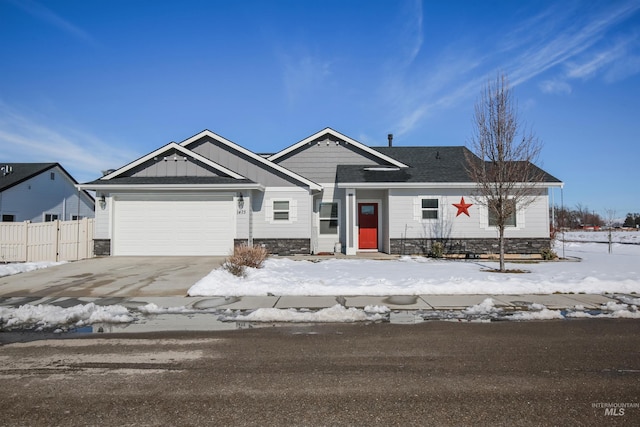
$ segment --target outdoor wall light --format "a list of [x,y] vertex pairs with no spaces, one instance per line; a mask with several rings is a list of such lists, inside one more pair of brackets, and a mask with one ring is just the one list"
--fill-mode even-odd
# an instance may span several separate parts
[[239,210],[244,208],[244,198],[242,192],[238,193],[238,198],[237,200]]
[[99,205],[102,210],[104,210],[106,206],[106,199],[104,194],[102,194],[99,199]]

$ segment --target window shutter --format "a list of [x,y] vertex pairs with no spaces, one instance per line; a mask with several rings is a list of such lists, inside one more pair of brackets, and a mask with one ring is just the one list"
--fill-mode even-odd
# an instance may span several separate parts
[[296,199],[292,199],[291,201],[290,199],[290,220],[293,221],[297,221],[297,201]]
[[413,208],[414,217],[414,220],[419,221],[420,221],[422,217],[421,212],[421,200],[418,196],[413,199],[414,203]]

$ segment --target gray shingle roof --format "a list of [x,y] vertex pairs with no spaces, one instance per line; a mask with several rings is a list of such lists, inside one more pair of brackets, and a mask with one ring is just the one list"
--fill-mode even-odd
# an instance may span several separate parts
[[[428,183],[463,182],[467,183],[473,181],[466,169],[466,156],[476,157],[465,147],[461,146],[407,147],[372,147],[377,151],[410,166],[409,168],[394,170],[372,170],[371,166],[357,165],[340,165],[337,169],[337,181],[344,183],[348,182],[359,183],[390,182],[415,183],[424,182]],[[561,182],[560,180],[545,172],[545,182]]]

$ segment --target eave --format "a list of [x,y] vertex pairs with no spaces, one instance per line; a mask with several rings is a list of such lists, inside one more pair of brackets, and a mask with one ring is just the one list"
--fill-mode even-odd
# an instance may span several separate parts
[[133,192],[141,190],[146,191],[160,191],[169,190],[192,191],[201,191],[205,190],[224,191],[253,190],[265,191],[265,187],[261,184],[253,183],[223,184],[111,184],[105,181],[105,184],[79,184],[75,186],[81,190],[108,191],[129,191]]
[[[408,183],[388,182],[345,182],[336,184],[338,188],[367,189],[407,189],[430,188],[477,188],[478,184],[471,182],[412,182]],[[563,182],[543,182],[545,183],[527,184],[534,188],[563,188],[564,184]]]

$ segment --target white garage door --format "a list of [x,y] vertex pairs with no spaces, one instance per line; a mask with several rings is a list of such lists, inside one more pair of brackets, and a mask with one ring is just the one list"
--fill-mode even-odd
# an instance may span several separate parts
[[235,235],[235,222],[232,196],[175,195],[171,196],[159,196],[139,195],[117,197],[114,203],[114,226],[113,251],[114,255],[166,255],[173,256],[228,255],[232,249]]

